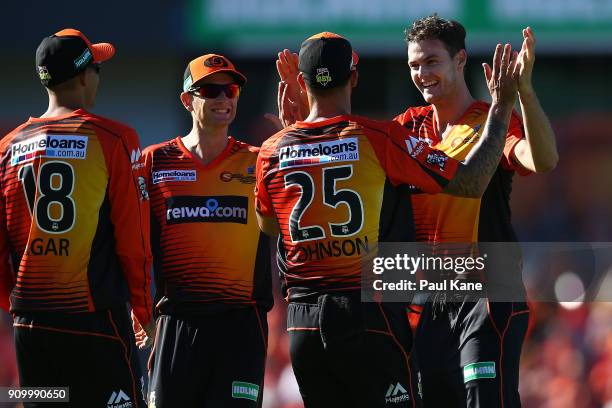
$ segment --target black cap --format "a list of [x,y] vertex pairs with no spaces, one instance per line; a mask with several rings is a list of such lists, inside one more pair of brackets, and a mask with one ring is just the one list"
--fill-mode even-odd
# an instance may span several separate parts
[[346,83],[358,61],[358,56],[352,49],[350,42],[345,38],[339,35],[328,32],[323,32],[310,37],[303,42],[300,49],[298,68],[302,73],[305,81],[310,88],[328,89],[346,84]]
[[92,44],[80,31],[73,29],[64,29],[51,36],[44,38],[38,47],[36,53],[36,63],[38,76],[43,84],[48,87],[56,85],[74,77],[92,63],[100,63],[109,59],[114,55],[115,49],[111,44],[107,43]]

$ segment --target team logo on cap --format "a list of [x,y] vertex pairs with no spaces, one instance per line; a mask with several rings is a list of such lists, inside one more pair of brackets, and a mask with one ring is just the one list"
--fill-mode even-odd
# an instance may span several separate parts
[[209,58],[204,61],[204,65],[211,68],[227,67],[228,65],[227,61],[223,58],[218,56],[214,56]]
[[332,78],[327,68],[323,67],[324,68],[317,68],[316,81],[316,82],[320,84],[324,87],[330,82],[332,81]]
[[41,81],[49,81],[51,80],[51,76],[46,66],[38,66],[38,73]]

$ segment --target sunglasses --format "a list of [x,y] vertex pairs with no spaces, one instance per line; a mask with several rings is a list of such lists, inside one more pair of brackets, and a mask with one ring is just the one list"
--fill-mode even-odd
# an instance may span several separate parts
[[203,98],[212,99],[218,98],[222,91],[228,99],[232,99],[238,96],[240,92],[240,86],[232,83],[233,84],[204,84],[196,88],[193,88],[189,90],[190,93],[195,94]]

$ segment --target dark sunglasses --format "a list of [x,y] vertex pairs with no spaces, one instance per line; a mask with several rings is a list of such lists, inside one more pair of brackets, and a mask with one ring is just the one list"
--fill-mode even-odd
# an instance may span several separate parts
[[218,98],[222,91],[227,98],[231,99],[237,97],[240,92],[240,86],[236,84],[204,84],[198,87],[190,89],[189,92],[193,94],[197,95],[203,98],[213,99]]

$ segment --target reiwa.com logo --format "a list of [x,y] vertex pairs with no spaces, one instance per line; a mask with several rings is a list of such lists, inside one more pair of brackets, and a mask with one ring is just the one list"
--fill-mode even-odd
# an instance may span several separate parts
[[292,145],[281,148],[279,154],[279,164],[281,169],[304,166],[317,165],[333,162],[355,161],[359,160],[359,145],[358,138],[348,138],[318,143]]
[[32,160],[36,157],[47,157],[69,159],[86,159],[88,136],[66,135],[44,134],[15,143],[11,147],[11,165],[14,166],[21,163]]
[[153,184],[157,184],[163,182],[169,182],[192,181],[196,181],[197,177],[196,170],[194,169],[187,170],[168,170],[154,171],[152,174],[152,178]]
[[166,218],[167,224],[193,223],[196,222],[217,222],[247,224],[248,218],[248,197],[244,196],[177,196],[166,199]]

